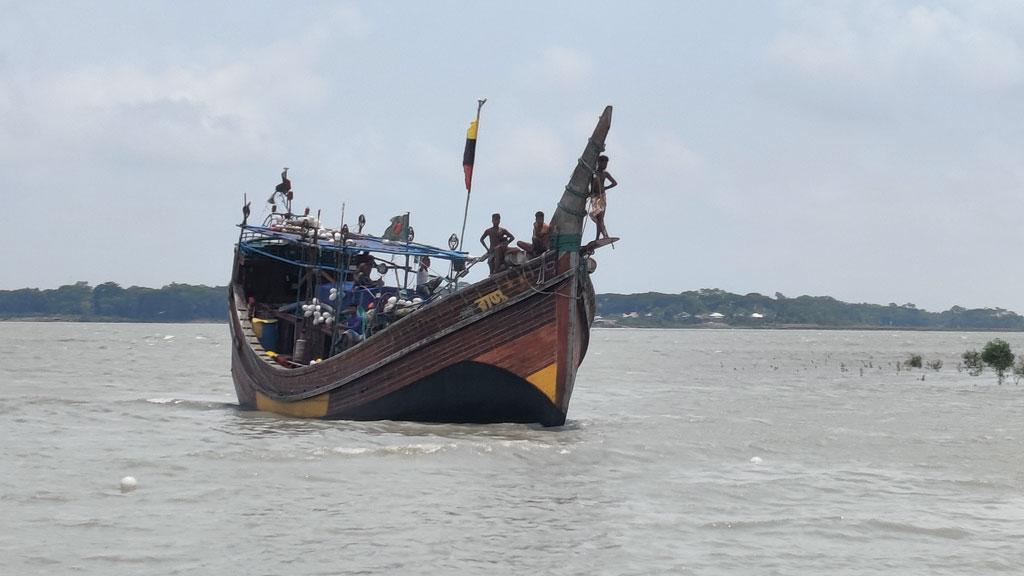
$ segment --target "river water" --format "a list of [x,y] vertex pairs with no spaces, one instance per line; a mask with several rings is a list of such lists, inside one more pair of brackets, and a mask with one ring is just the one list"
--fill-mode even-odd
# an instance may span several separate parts
[[[831,574],[1024,574],[1024,387],[958,371],[959,354],[999,335],[1024,352],[1024,334],[905,332],[691,330],[597,330],[578,379],[567,425],[556,430],[517,425],[441,425],[306,421],[237,410],[229,373],[229,334],[224,325],[1,323],[0,328],[0,470],[0,574],[268,574]],[[896,368],[911,352],[945,363],[940,370]],[[121,493],[118,481],[129,474],[139,482],[136,491]]]

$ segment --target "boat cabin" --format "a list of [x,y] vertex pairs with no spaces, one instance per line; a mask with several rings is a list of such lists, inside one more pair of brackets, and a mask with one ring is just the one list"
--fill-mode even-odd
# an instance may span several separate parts
[[252,330],[266,360],[289,368],[317,363],[358,345],[397,320],[431,303],[451,291],[473,262],[465,252],[416,243],[404,236],[387,238],[322,227],[315,217],[274,214],[262,226],[241,224],[232,285],[246,303]]

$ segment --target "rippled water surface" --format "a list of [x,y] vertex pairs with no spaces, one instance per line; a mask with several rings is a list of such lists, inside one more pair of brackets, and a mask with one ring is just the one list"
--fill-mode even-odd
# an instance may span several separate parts
[[[974,333],[595,330],[565,428],[547,429],[515,425],[473,426],[305,421],[237,410],[230,378],[227,328],[220,325],[140,325],[1,323],[0,328],[0,574],[786,574],[1024,574],[1024,385],[996,385],[994,375],[972,377],[957,370],[958,354],[999,335]],[[911,352],[945,362],[941,370],[896,370]],[[121,494],[118,481],[127,474],[138,478],[137,491]],[[1015,350],[1024,351],[1024,334],[1004,334]]]

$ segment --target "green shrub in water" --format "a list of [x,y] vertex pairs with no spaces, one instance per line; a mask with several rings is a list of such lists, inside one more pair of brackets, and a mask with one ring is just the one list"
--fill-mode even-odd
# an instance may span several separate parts
[[908,359],[904,361],[904,365],[908,368],[922,368],[922,356],[918,354],[911,354]]
[[983,349],[981,355],[982,360],[986,365],[990,366],[996,371],[999,385],[1002,384],[1007,369],[1013,366],[1015,357],[1010,348],[1009,344],[1003,340],[997,338],[987,343]]
[[970,375],[977,376],[981,374],[984,368],[984,363],[979,352],[975,350],[967,350],[962,355],[963,364]]

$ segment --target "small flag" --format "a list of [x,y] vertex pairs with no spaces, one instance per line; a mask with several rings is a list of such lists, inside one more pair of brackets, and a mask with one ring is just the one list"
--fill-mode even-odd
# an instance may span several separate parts
[[472,177],[477,135],[478,121],[472,121],[467,131],[467,138],[464,153],[463,164],[465,176],[465,183],[467,192],[471,190]]
[[405,214],[391,218],[391,222],[387,229],[381,237],[386,240],[409,242],[409,213]]

